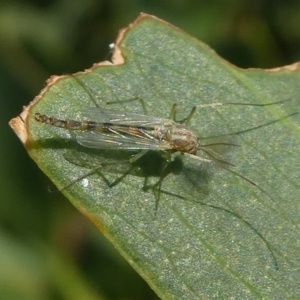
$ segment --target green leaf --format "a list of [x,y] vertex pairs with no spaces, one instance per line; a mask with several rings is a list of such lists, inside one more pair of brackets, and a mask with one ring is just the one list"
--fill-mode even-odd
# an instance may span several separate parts
[[[245,70],[239,69],[220,58],[207,46],[169,24],[150,16],[141,15],[130,27],[120,32],[113,54],[113,65],[103,63],[97,64],[85,72],[73,76],[51,77],[47,86],[22,115],[25,123],[14,120],[11,124],[17,131],[33,159],[74,205],[91,220],[156,292],[162,299],[226,299],[230,298],[245,299],[283,299],[300,297],[300,254],[300,232],[296,225],[300,223],[299,178],[299,158],[300,140],[298,106],[299,108],[300,76],[298,64],[271,70]],[[235,165],[232,173],[216,163],[207,163],[175,153],[162,182],[161,193],[156,189],[147,189],[144,184],[145,178],[150,185],[158,182],[165,158],[159,153],[152,152],[135,163],[136,168],[124,173],[130,167],[130,163],[122,163],[133,153],[119,150],[104,151],[86,148],[78,145],[69,131],[36,122],[33,114],[37,112],[64,119],[79,119],[82,111],[88,107],[103,106],[110,101],[120,101],[108,107],[118,110],[144,114],[139,101],[121,102],[136,97],[143,98],[149,115],[168,119],[173,104],[177,102],[179,119],[187,116],[195,105],[199,106],[191,121],[191,129],[200,139],[201,146],[216,140],[208,137],[224,136],[219,139],[236,144],[241,147],[227,147],[227,160]],[[231,105],[200,107],[204,104],[221,103],[262,104],[282,101],[282,103],[266,106],[242,105]],[[105,161],[112,163],[82,180],[76,180]],[[157,212],[155,208],[159,193],[160,197]],[[198,157],[206,154],[202,151],[198,151]],[[112,187],[107,182],[118,182]]]

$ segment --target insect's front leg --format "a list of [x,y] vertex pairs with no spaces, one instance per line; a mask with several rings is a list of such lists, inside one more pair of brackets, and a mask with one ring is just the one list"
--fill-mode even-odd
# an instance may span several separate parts
[[192,108],[188,116],[180,120],[177,120],[176,116],[177,114],[177,109],[178,107],[176,103],[174,104],[173,105],[169,116],[169,120],[170,119],[177,123],[182,124],[186,124],[184,125],[189,126],[191,122],[191,120],[195,112],[197,107],[195,106]]

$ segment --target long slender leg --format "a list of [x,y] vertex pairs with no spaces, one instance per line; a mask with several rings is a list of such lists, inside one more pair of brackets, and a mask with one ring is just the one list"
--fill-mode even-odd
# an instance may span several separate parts
[[177,114],[177,104],[173,104],[169,117],[172,120],[177,123],[183,124],[183,123],[187,126],[189,126],[192,118],[195,112],[197,107],[195,106],[192,108],[188,116],[184,118],[181,120],[177,120],[176,116]]
[[[94,168],[90,169],[89,171],[85,173],[81,176],[76,178],[76,179],[69,183],[61,189],[59,190],[61,191],[65,190],[72,186],[74,184],[79,182],[89,176],[93,175],[103,168],[104,167],[110,165],[118,164],[122,163],[122,161],[117,161],[119,162],[112,162],[106,163],[104,162],[100,164]],[[131,172],[135,166],[130,166],[132,167],[129,167],[127,171],[126,171],[119,177],[115,180],[116,181],[111,182],[101,173],[100,175],[104,181],[109,187],[113,187],[115,186]],[[124,159],[123,163],[128,163],[128,161]]]
[[112,101],[106,102],[107,105],[116,104],[125,103],[130,102],[139,101],[143,110],[143,113],[146,115],[148,115],[148,112],[146,107],[145,102],[142,98],[138,97],[136,97],[134,98],[127,99],[116,101]]
[[167,169],[169,164],[170,163],[166,160],[161,170],[161,172],[159,180],[155,183],[151,185],[148,185],[147,180],[148,182],[148,178],[146,176],[145,179],[143,189],[143,190],[147,191],[151,189],[155,197],[155,215],[157,214],[158,208],[158,207],[160,200],[162,189],[162,184],[163,180],[168,174]]

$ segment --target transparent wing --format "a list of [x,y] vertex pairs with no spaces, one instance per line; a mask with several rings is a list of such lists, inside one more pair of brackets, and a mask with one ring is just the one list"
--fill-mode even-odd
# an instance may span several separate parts
[[76,135],[76,139],[79,144],[85,147],[101,149],[113,149],[136,150],[165,150],[172,149],[171,145],[167,142],[163,140],[162,141],[154,139],[146,138],[141,138],[134,136],[123,136],[115,134],[111,134],[88,131],[89,132],[83,132]]
[[117,125],[121,125],[140,126],[171,126],[175,123],[171,120],[144,115],[132,113],[123,112],[119,110],[115,110],[93,107],[91,108],[87,108],[82,111],[82,115],[86,120],[102,123],[111,123]]

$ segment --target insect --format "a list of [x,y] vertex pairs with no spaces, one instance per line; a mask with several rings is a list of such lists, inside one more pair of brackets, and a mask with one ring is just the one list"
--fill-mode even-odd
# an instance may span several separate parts
[[[123,113],[115,110],[94,108],[90,108],[83,111],[83,116],[93,121],[64,120],[38,113],[35,114],[35,119],[39,122],[66,129],[79,132],[76,135],[76,139],[80,145],[91,148],[106,149],[141,150],[156,150],[172,152],[180,152],[184,155],[189,156],[202,161],[210,161],[195,155],[201,146],[196,136],[186,125],[177,123],[172,120],[130,113]],[[196,109],[194,108],[187,119],[190,119]],[[175,110],[176,106],[172,108]]]
[[[234,165],[214,155],[214,152],[206,149],[212,146],[227,146],[238,147],[238,145],[229,142],[225,142],[203,145],[199,142],[199,139],[193,131],[189,129],[190,122],[197,108],[200,107],[227,105],[252,105],[252,104],[236,103],[216,103],[194,106],[187,117],[180,121],[176,120],[177,104],[173,105],[169,119],[119,111],[105,108],[93,107],[82,110],[82,116],[86,121],[60,119],[56,117],[39,113],[35,113],[35,117],[36,121],[53,126],[76,132],[76,139],[79,144],[85,147],[99,149],[140,150],[141,152],[133,156],[130,160],[131,163],[137,160],[150,150],[161,151],[165,154],[168,161],[171,161],[171,154],[175,152],[179,152],[183,155],[199,161],[208,163],[213,162],[219,162],[225,168]],[[263,191],[260,187],[250,180],[243,176],[230,170],[235,174]],[[253,104],[257,106],[264,106],[282,103],[284,101],[280,101],[275,103],[259,104]],[[209,158],[198,156],[197,153],[200,150],[207,154]],[[283,118],[292,116],[289,115]]]

